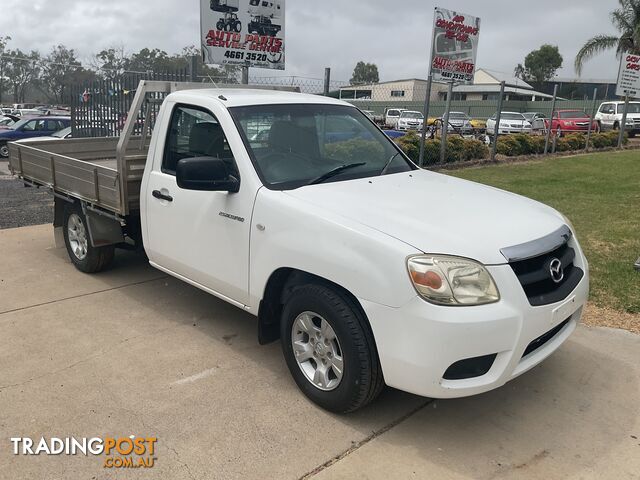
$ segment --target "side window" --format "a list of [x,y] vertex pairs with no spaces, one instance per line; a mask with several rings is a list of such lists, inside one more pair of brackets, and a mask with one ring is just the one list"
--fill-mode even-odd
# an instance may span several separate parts
[[45,125],[45,129],[48,131],[54,132],[59,130],[63,127],[60,127],[60,123],[56,120],[47,120]]
[[27,122],[22,128],[23,131],[35,131],[36,127],[36,121],[29,121],[31,122]]
[[237,171],[234,159],[221,125],[213,115],[205,110],[194,107],[184,106],[177,106],[173,111],[166,142],[162,166],[162,172],[175,176],[176,167],[179,160],[186,158],[203,157],[213,157],[225,160],[232,171]]
[[36,123],[35,130],[38,131],[46,131],[46,121],[44,120],[37,120]]

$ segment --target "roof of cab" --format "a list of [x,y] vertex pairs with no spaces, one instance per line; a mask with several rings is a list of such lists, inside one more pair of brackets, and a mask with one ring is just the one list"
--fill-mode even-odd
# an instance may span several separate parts
[[276,90],[241,88],[213,88],[209,89],[203,89],[183,90],[173,93],[172,96],[185,96],[197,98],[207,97],[216,99],[227,107],[245,106],[252,105],[285,104],[298,104],[302,103],[327,104],[353,106],[346,102],[336,99],[319,95],[307,94],[286,91]]

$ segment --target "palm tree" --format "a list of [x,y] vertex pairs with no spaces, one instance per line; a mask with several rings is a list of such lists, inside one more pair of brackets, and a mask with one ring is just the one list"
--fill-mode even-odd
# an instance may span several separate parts
[[620,36],[610,35],[597,35],[587,41],[582,47],[576,56],[574,66],[578,75],[580,75],[584,63],[600,52],[616,48],[616,56],[620,57],[624,52],[629,51],[635,54],[640,54],[640,0],[619,0],[620,7],[609,14],[613,24],[621,34]]

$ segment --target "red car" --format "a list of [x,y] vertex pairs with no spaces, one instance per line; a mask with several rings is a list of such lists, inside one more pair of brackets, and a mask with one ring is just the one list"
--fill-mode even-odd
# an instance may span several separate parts
[[[593,121],[588,114],[581,110],[558,110],[554,112],[552,119],[552,133],[560,137],[564,134],[577,132],[582,133],[586,133],[589,128],[590,121],[592,132],[596,132],[598,127],[597,122]],[[545,122],[548,128],[548,120]]]

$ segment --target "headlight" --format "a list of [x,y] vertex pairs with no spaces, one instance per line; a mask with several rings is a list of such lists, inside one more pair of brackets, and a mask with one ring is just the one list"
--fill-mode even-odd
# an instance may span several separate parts
[[418,293],[425,299],[433,303],[444,305],[478,305],[496,302],[500,299],[498,290],[490,274],[483,265],[472,260],[459,257],[439,255],[421,255],[408,258],[408,268],[410,277]]

